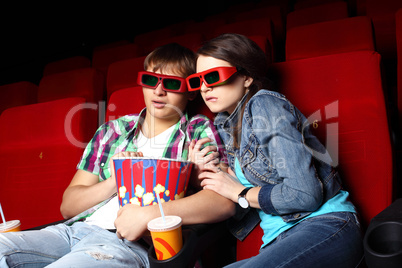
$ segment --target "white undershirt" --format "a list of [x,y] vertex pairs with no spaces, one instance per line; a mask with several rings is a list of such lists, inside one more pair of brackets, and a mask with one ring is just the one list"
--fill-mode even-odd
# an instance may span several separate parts
[[[142,134],[142,130],[138,135],[137,141],[138,151],[143,153],[145,158],[147,156],[151,156],[154,158],[162,157],[166,147],[167,142],[171,136],[175,128],[175,124],[163,132],[156,136],[152,138],[148,138]],[[96,225],[102,228],[107,229],[115,229],[114,222],[117,217],[119,206],[118,197],[116,196],[100,208],[84,221],[91,225]]]

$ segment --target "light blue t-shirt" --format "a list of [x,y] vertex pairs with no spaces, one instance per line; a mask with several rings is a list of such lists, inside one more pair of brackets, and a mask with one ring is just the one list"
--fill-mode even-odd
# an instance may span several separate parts
[[[292,227],[302,221],[309,218],[320,215],[333,212],[356,212],[354,205],[348,200],[349,192],[342,190],[337,194],[326,202],[317,210],[312,213],[308,216],[298,221],[289,223],[283,221],[281,217],[276,215],[267,214],[260,209],[257,209],[261,220],[260,226],[264,232],[263,239],[262,237],[263,243],[262,248],[268,244],[275,239],[278,235]],[[241,169],[237,157],[235,160],[235,172],[237,177],[242,184],[246,187],[252,187],[253,185],[248,182],[243,173]]]

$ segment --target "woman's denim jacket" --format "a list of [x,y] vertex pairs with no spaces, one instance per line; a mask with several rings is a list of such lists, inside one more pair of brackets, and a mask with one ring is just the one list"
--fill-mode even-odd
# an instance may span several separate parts
[[[241,140],[239,148],[234,148],[232,130],[236,126],[247,96],[245,95],[232,114],[220,113],[214,121],[227,150],[229,166],[234,170],[234,161],[237,156],[243,172],[248,181],[255,186],[262,186],[258,198],[261,209],[268,214],[279,215],[287,222],[296,221],[308,215],[319,208],[326,201],[335,195],[341,188],[341,182],[338,174],[334,167],[326,149],[310,131],[310,124],[302,113],[282,95],[276,92],[265,90],[261,90],[252,97],[245,106],[240,133]],[[238,239],[243,240],[259,222],[259,216],[255,209],[242,209],[237,205],[237,213],[229,222],[229,226],[232,232]]]

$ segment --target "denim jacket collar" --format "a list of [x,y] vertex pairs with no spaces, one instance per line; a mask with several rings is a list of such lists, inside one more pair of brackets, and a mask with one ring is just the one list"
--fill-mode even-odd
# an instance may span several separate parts
[[226,129],[234,126],[237,125],[238,121],[241,116],[241,111],[244,104],[247,98],[248,94],[248,91],[239,102],[236,107],[233,113],[229,115],[229,113],[225,112],[219,113],[216,117],[214,123],[217,126],[221,126],[222,128],[226,128]]

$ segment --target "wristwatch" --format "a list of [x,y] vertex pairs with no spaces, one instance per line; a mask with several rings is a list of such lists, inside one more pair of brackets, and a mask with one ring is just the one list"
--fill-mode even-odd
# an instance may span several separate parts
[[246,196],[247,192],[252,188],[254,187],[248,187],[244,189],[243,189],[241,193],[238,196],[238,203],[241,207],[246,209],[247,208],[249,207],[249,203],[245,196]]

